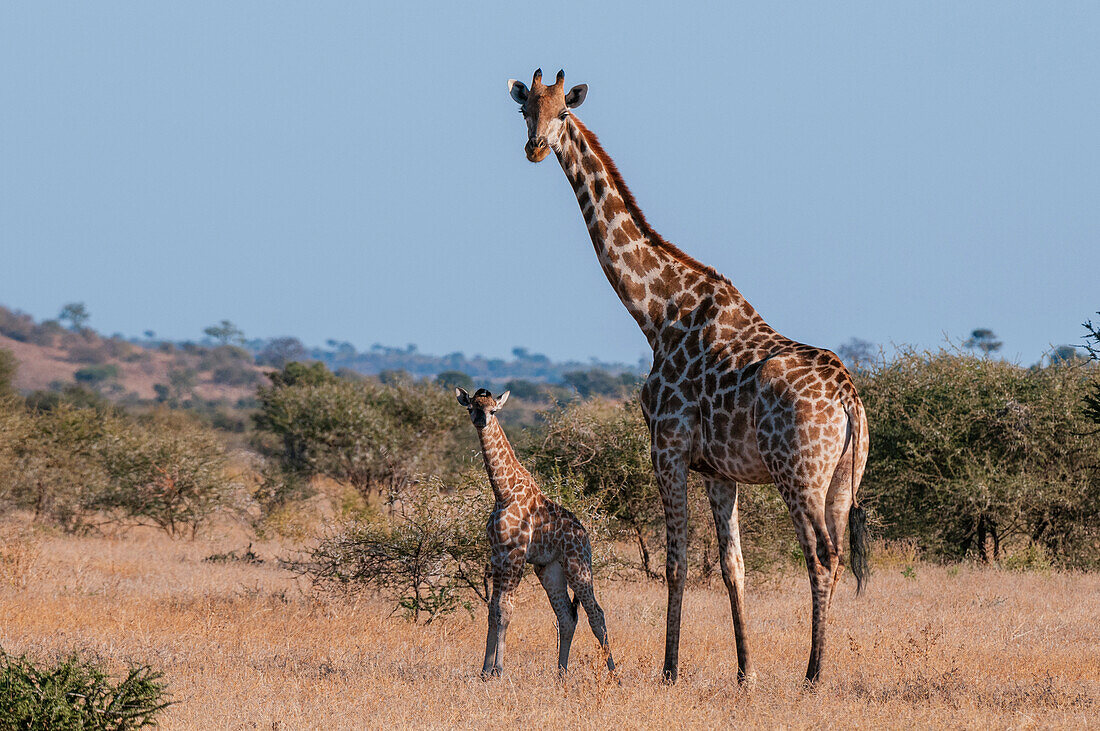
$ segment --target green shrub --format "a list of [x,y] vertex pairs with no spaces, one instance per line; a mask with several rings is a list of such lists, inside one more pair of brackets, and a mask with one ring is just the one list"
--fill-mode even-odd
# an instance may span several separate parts
[[0,496],[16,506],[33,511],[36,519],[49,519],[70,532],[86,528],[97,497],[106,486],[107,476],[99,456],[99,448],[109,427],[117,417],[85,408],[77,408],[61,402],[50,410],[39,413],[26,412],[20,405],[7,412],[5,421],[7,469],[0,473]]
[[179,415],[155,415],[152,419],[139,423],[115,422],[100,446],[99,456],[107,477],[106,485],[94,502],[94,507],[111,512],[120,519],[155,524],[173,537],[187,531],[192,537],[214,512],[230,502],[237,486],[227,478],[225,448],[215,433]]
[[433,382],[448,390],[453,390],[456,386],[472,392],[476,387],[472,378],[467,374],[461,371],[450,370],[441,372],[435,378]]
[[228,386],[254,386],[262,380],[261,374],[248,364],[242,363],[231,363],[214,368],[211,375],[211,380],[216,384]]
[[36,519],[52,521],[68,531],[81,531],[104,521],[152,523],[174,536],[186,531],[192,535],[219,508],[230,503],[237,487],[227,475],[225,449],[215,433],[182,415],[156,415],[137,422],[111,411],[78,407],[61,400],[42,411],[30,410],[17,403],[0,404],[0,501],[34,512]]
[[15,378],[18,368],[18,362],[14,355],[8,350],[0,348],[0,399],[15,394],[14,383]]
[[54,390],[42,390],[34,391],[25,398],[26,407],[37,412],[48,412],[63,404],[78,408],[88,408],[93,409],[102,414],[116,411],[115,406],[100,393],[75,383],[66,384],[52,384],[58,388]]
[[529,380],[521,379],[515,379],[508,381],[505,385],[505,390],[510,392],[512,397],[523,401],[536,402],[545,401],[547,394],[540,384]]
[[585,371],[566,372],[563,376],[565,383],[575,388],[583,398],[588,398],[593,396],[618,397],[624,396],[639,388],[644,378],[634,373],[625,373],[614,375],[602,369],[596,368]]
[[437,386],[400,379],[385,385],[372,380],[348,381],[337,378],[320,364],[306,365],[291,363],[284,370],[270,374],[272,385],[259,389],[260,413],[256,416],[261,451],[278,459],[285,469],[307,474],[322,474],[350,485],[365,495],[380,491],[398,495],[416,476],[441,470],[452,433],[464,415],[454,402],[452,394]]
[[4,728],[49,731],[73,730],[87,731],[98,730],[122,731],[157,725],[156,716],[171,704],[166,699],[166,687],[161,673],[147,666],[131,666],[125,677],[115,682],[99,664],[74,654],[51,665],[36,664],[25,656],[13,657],[0,650],[0,715]]
[[972,554],[986,560],[999,558],[1006,546],[1018,551],[1037,542],[1056,564],[1072,566],[1096,565],[1095,546],[1100,537],[1100,435],[1086,420],[1079,404],[1092,375],[1081,363],[1062,363],[1044,367],[1025,368],[1005,362],[941,351],[934,353],[903,352],[896,360],[861,378],[860,390],[869,418],[871,452],[861,494],[873,505],[884,539],[916,538],[924,550],[941,558],[957,558]]
[[79,383],[95,386],[102,384],[107,381],[117,379],[119,375],[119,370],[116,364],[105,364],[103,365],[88,366],[77,370],[74,374],[74,379]]

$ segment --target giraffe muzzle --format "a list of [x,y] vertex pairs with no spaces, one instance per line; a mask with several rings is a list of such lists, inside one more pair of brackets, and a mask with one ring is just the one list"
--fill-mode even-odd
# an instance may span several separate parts
[[529,161],[534,162],[540,162],[549,154],[550,150],[547,140],[544,136],[540,136],[530,138],[525,147],[525,152]]

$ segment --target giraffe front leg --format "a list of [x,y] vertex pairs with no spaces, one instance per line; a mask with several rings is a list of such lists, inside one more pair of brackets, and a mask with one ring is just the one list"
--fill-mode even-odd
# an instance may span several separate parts
[[483,680],[502,675],[506,633],[514,603],[514,593],[522,576],[523,565],[522,559],[517,563],[509,558],[506,563],[494,560],[493,592],[489,609],[486,649],[482,672]]
[[742,685],[752,685],[756,676],[749,649],[744,591],[744,566],[739,534],[738,497],[738,483],[711,479],[706,481],[706,489],[711,506],[717,533],[720,559],[724,582],[729,596],[734,627],[738,665],[738,682]]
[[666,622],[666,642],[663,678],[665,682],[674,683],[678,675],[678,655],[683,595],[687,574],[688,510],[686,490],[687,471],[685,462],[680,454],[659,450],[655,440],[653,460],[665,514],[666,534],[666,580],[668,592],[668,600]]
[[488,626],[485,652],[481,674],[483,680],[499,674],[493,672],[496,664],[501,608],[501,593],[499,588],[500,584],[498,579],[495,575],[493,581],[494,586],[489,606],[488,619]]

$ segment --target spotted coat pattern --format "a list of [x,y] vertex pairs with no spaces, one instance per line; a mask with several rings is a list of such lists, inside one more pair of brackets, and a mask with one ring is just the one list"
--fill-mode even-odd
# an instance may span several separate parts
[[[460,404],[467,408],[479,436],[482,453],[495,501],[487,526],[493,582],[489,611],[487,641],[482,673],[484,677],[498,676],[502,673],[506,634],[514,603],[514,593],[520,582],[526,564],[532,564],[556,615],[559,638],[558,671],[565,672],[577,618],[577,603],[583,606],[593,632],[605,654],[608,669],[614,671],[614,664],[608,643],[604,614],[594,595],[590,543],[586,530],[573,514],[544,495],[531,475],[518,460],[495,415],[507,398],[507,392],[497,401],[488,390],[480,389],[472,397],[458,387],[456,394]],[[575,594],[570,601],[569,588]]]
[[717,532],[723,577],[729,594],[736,641],[739,681],[755,678],[746,629],[743,564],[737,513],[738,483],[775,483],[787,506],[807,563],[812,595],[812,639],[806,679],[813,683],[819,676],[825,644],[826,615],[843,568],[841,544],[867,458],[868,442],[865,411],[842,360],[830,351],[789,340],[770,327],[727,278],[668,243],[651,228],[615,166],[596,138],[570,110],[584,100],[588,86],[580,85],[565,93],[563,71],[552,86],[545,86],[538,71],[530,88],[511,80],[510,93],[520,106],[528,127],[527,157],[536,163],[553,150],[576,196],[600,265],[616,293],[653,348],[653,367],[641,391],[641,405],[651,434],[652,458],[666,519],[668,600],[664,678],[676,680],[688,530],[687,477],[690,469],[703,475]]

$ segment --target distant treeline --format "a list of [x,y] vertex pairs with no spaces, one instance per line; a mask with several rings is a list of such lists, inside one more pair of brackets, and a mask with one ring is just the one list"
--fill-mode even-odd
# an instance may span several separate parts
[[376,344],[361,353],[349,342],[328,341],[325,348],[308,348],[296,338],[285,337],[264,340],[254,339],[243,342],[244,347],[254,355],[258,364],[280,367],[287,362],[311,360],[323,362],[333,371],[344,369],[366,375],[378,375],[399,370],[415,378],[434,378],[442,373],[453,372],[465,374],[479,383],[502,384],[508,380],[519,379],[542,383],[567,384],[566,374],[582,371],[600,370],[613,376],[644,373],[648,368],[648,362],[631,365],[603,362],[593,358],[588,362],[573,361],[555,362],[545,355],[531,352],[521,347],[512,348],[512,359],[490,358],[480,355],[468,356],[459,351],[440,356],[421,353],[413,343],[401,348]]
[[[183,350],[206,346],[231,346],[242,349],[252,356],[257,365],[279,368],[290,362],[321,361],[333,371],[347,370],[364,375],[377,375],[400,371],[414,378],[433,378],[445,373],[463,373],[482,385],[502,385],[511,380],[523,380],[538,383],[574,385],[566,374],[591,371],[602,371],[613,377],[646,373],[650,364],[644,359],[632,365],[591,359],[587,361],[554,361],[544,354],[534,353],[523,347],[513,347],[510,360],[455,352],[440,356],[421,353],[414,343],[399,348],[375,344],[360,352],[351,342],[328,340],[325,347],[308,347],[297,337],[249,338],[230,321],[224,320],[203,330],[205,337],[196,341],[176,341],[158,338],[154,331],[146,331],[142,337],[103,336],[87,325],[91,315],[81,302],[63,306],[58,318],[37,322],[28,314],[0,306],[0,333],[15,340],[42,345],[63,345],[79,334],[83,340],[93,339],[111,343],[127,343],[149,349],[163,349],[168,346]],[[584,383],[577,388],[583,392]]]

